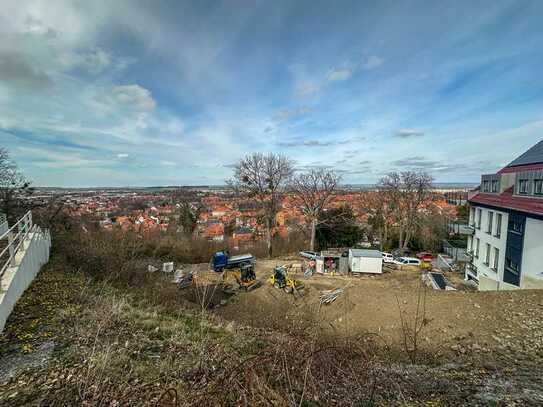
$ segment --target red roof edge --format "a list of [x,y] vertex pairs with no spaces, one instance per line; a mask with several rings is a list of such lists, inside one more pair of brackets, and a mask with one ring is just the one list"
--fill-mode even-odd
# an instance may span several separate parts
[[543,215],[543,199],[531,197],[524,197],[513,195],[513,187],[510,187],[501,194],[483,193],[479,193],[469,199],[469,202],[477,204],[484,204],[496,207],[517,210],[522,212],[535,214],[539,215]]
[[534,164],[530,164],[514,166],[509,166],[502,168],[499,172],[498,170],[498,174],[509,173],[519,172],[526,171],[530,171],[543,170],[543,163],[538,163]]

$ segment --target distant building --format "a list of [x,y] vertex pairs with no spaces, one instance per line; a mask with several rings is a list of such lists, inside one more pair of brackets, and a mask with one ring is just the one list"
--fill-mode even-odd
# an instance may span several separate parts
[[470,212],[469,224],[473,229],[473,235],[468,238],[468,249],[472,259],[466,270],[466,278],[478,282],[479,290],[501,290],[521,288],[543,288],[543,140],[496,173],[482,176],[480,190],[469,196]]
[[232,238],[235,240],[240,241],[248,241],[252,240],[253,236],[253,233],[251,229],[246,227],[240,227],[234,231]]
[[222,222],[214,220],[215,221],[209,221],[206,226],[204,232],[204,236],[209,239],[212,240],[219,241],[223,241],[224,239],[224,232],[225,230],[224,225]]

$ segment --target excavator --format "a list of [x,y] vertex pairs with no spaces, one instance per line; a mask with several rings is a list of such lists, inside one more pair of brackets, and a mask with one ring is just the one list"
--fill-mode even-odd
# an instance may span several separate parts
[[288,270],[287,266],[283,265],[274,268],[273,274],[269,277],[268,282],[273,286],[278,289],[282,289],[287,293],[299,294],[299,295],[303,294],[304,284],[297,280],[296,280],[289,276]]
[[213,270],[218,273],[222,273],[222,284],[224,292],[231,294],[241,291],[251,291],[261,286],[261,282],[256,279],[254,268],[255,258],[250,254],[239,255],[230,257],[226,251],[219,251],[214,254],[211,260],[210,265]]

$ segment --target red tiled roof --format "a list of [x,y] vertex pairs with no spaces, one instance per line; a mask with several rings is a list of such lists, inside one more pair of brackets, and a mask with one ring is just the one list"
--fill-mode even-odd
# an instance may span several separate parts
[[543,170],[543,163],[538,163],[534,164],[530,164],[514,166],[508,166],[501,169],[498,173],[498,174],[509,173],[526,171],[530,171]]
[[476,203],[485,204],[497,207],[512,209],[524,212],[543,215],[543,199],[531,197],[522,197],[513,195],[513,189],[512,187],[499,194],[479,193],[468,200],[471,202]]

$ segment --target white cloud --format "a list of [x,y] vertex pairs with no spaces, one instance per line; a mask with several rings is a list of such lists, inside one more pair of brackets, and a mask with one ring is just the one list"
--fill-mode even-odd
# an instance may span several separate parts
[[[131,85],[119,85],[97,91],[92,104],[97,109],[107,113],[116,112],[121,109],[144,112],[153,110],[156,106],[156,102],[152,97],[151,92],[140,85],[133,84]],[[137,127],[146,128],[145,116],[139,115],[137,118]]]
[[383,59],[377,56],[373,55],[369,57],[368,57],[366,61],[363,65],[363,69],[370,70],[376,68],[382,65],[384,61]]
[[348,79],[352,76],[353,72],[351,69],[343,68],[345,69],[334,69],[329,73],[327,77],[328,81],[343,81]]
[[95,48],[87,51],[71,52],[66,52],[59,57],[59,60],[62,66],[66,69],[80,68],[92,74],[97,74],[101,72],[112,65],[113,61],[111,54],[100,48]]
[[128,158],[129,156],[128,154],[124,153],[118,153],[117,156],[117,158],[121,159]]
[[120,104],[133,107],[139,110],[151,110],[155,108],[156,104],[151,95],[150,91],[136,84],[134,85],[125,85],[115,86],[112,91],[113,98]]
[[302,107],[290,109],[282,109],[273,116],[273,120],[280,122],[286,121],[292,119],[298,118],[307,114],[312,110],[307,106],[302,106]]
[[310,83],[303,83],[297,87],[295,92],[297,96],[301,96],[301,97],[314,95],[320,91],[321,87],[318,85]]

